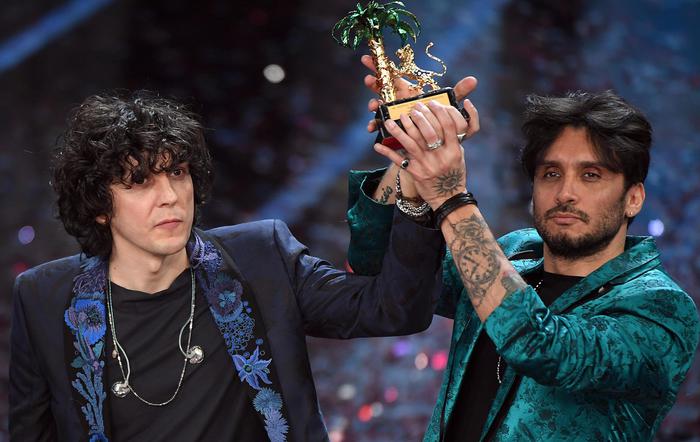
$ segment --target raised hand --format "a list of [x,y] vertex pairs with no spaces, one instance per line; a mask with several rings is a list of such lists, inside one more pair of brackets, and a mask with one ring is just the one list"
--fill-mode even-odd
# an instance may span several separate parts
[[375,144],[375,150],[403,169],[412,177],[418,194],[434,209],[438,208],[442,203],[455,194],[466,190],[466,179],[467,175],[463,149],[457,134],[474,133],[479,129],[478,112],[469,99],[465,100],[464,105],[471,118],[469,124],[454,107],[442,105],[432,100],[427,106],[419,103],[409,116],[403,115],[401,119],[404,130],[392,121],[385,122],[388,131],[405,147],[406,157],[381,144]]

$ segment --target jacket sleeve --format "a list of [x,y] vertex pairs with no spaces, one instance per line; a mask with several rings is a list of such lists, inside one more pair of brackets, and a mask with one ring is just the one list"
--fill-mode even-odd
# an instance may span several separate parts
[[431,323],[435,301],[441,288],[440,267],[442,257],[443,243],[441,234],[433,229],[426,229],[396,213],[394,218],[389,247],[381,265],[382,271],[376,276],[363,276],[338,270],[325,261],[309,255],[307,249],[293,237],[285,225],[279,221],[275,221],[275,240],[286,267],[297,301],[306,333],[315,336],[331,338],[344,338],[399,335],[414,333],[425,330]]
[[615,300],[604,313],[587,316],[579,315],[555,314],[546,308],[534,290],[529,286],[508,296],[485,321],[485,329],[506,362],[519,374],[530,377],[540,384],[559,387],[574,392],[586,392],[635,397],[658,397],[676,389],[688,370],[698,342],[698,320],[695,305],[683,291],[666,288],[631,286],[618,288],[626,291]]
[[24,275],[20,275],[16,279],[13,292],[13,311],[11,331],[9,405],[9,427],[11,439],[19,441],[51,441],[56,440],[56,428],[50,406],[50,391],[47,381],[40,371],[36,355],[34,354],[31,339],[26,322],[22,294],[30,285]]
[[351,171],[349,177],[349,196],[347,217],[351,238],[348,250],[348,263],[354,272],[360,275],[377,275],[381,270],[382,261],[389,244],[394,205],[382,204],[378,203],[369,196],[376,188],[384,172],[384,169],[366,172]]
[[[372,199],[369,195],[373,193],[385,170],[384,168],[372,171],[351,171],[349,177],[349,196],[347,217],[351,238],[348,250],[348,263],[354,272],[359,275],[375,275],[380,273],[385,252],[389,246],[394,205],[381,204]],[[453,261],[448,252],[443,261],[443,288],[434,313],[453,319],[457,301],[462,290],[461,280],[454,267]]]

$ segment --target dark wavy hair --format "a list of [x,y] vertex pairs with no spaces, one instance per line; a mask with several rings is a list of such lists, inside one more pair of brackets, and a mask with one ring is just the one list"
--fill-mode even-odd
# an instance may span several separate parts
[[123,94],[117,93],[90,96],[70,113],[66,131],[59,139],[53,153],[52,170],[52,185],[57,195],[58,216],[68,233],[75,237],[85,255],[107,257],[111,252],[112,238],[109,222],[104,225],[96,222],[96,216],[105,215],[109,219],[114,211],[110,184],[121,183],[127,186],[133,182],[140,182],[150,174],[166,171],[183,162],[188,162],[194,188],[195,208],[195,223],[199,218],[199,208],[209,198],[212,184],[212,159],[204,138],[204,129],[197,116],[180,104],[145,91]]
[[623,173],[625,181],[625,190],[637,183],[643,183],[647,175],[650,161],[650,150],[652,139],[652,128],[646,117],[638,110],[610,90],[598,93],[572,92],[563,97],[547,97],[535,95],[528,96],[524,123],[522,129],[526,139],[526,143],[521,153],[521,163],[532,183],[537,165],[542,161],[547,150],[566,126],[581,127],[586,128],[600,161],[610,170]]

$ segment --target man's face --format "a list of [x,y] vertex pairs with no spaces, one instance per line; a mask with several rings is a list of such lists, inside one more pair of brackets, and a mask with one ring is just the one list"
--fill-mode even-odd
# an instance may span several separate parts
[[111,185],[113,200],[113,213],[109,223],[112,232],[113,244],[112,254],[122,259],[148,259],[152,257],[164,257],[182,252],[189,238],[193,222],[194,212],[194,197],[193,184],[187,163],[175,165],[172,170],[148,175],[142,183],[131,182],[130,187],[117,182]]
[[586,129],[567,126],[549,148],[540,164],[536,167],[533,185],[533,209],[536,228],[552,255],[571,260],[593,255],[605,249],[615,237],[623,239],[626,231],[628,200],[624,187],[624,177],[622,173],[613,172],[601,164]]

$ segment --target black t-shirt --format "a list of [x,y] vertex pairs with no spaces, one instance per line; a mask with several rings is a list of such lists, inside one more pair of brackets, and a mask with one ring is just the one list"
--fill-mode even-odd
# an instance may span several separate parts
[[[210,313],[208,304],[202,293],[197,293],[191,346],[198,345],[203,348],[205,356],[203,362],[197,365],[188,364],[182,385],[175,399],[167,405],[160,407],[147,406],[131,393],[121,399],[111,393],[111,385],[123,379],[117,360],[112,358],[113,343],[109,326],[105,348],[107,363],[106,384],[112,439],[116,441],[194,441],[205,440],[228,441],[259,441],[267,439],[262,421],[253,408],[249,396],[237,376],[223,338]],[[153,294],[129,290],[112,284],[112,294],[117,336],[121,345],[125,348],[131,365],[130,383],[139,395],[148,401],[158,403],[166,401],[175,392],[181,373],[184,358],[178,347],[179,331],[189,317],[191,301],[191,280],[188,268],[166,290]],[[187,344],[188,326],[183,333],[183,349]]]
[[[478,441],[480,437],[490,409],[499,387],[497,375],[498,357],[494,343],[485,332],[482,332],[475,345],[465,374],[447,427],[445,441]],[[561,275],[545,272],[538,272],[525,276],[525,281],[534,288],[541,280],[537,292],[544,303],[547,307],[564,292],[577,283],[582,277]],[[516,388],[514,386],[511,391],[496,419],[496,424],[504,417],[512,402]],[[502,380],[506,367],[505,361],[501,359],[500,366],[500,375]]]

